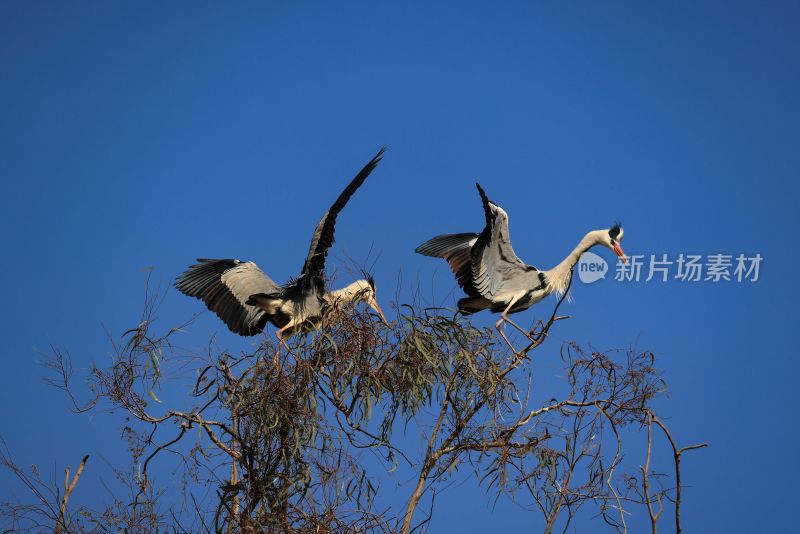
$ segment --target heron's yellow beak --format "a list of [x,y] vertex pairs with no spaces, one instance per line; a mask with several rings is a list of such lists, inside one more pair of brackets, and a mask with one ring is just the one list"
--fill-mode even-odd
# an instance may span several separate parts
[[613,246],[614,251],[618,257],[622,260],[623,264],[628,262],[628,260],[623,251],[619,243],[615,242]]
[[367,302],[370,307],[379,315],[383,323],[387,326],[390,326],[384,314],[378,304],[376,298],[370,298]]

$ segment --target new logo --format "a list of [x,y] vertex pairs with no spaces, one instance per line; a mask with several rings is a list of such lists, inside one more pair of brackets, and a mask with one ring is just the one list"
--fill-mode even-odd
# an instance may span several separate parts
[[608,264],[603,258],[598,255],[591,252],[587,251],[580,258],[578,262],[578,273],[580,281],[587,284],[595,282],[605,277],[608,271]]

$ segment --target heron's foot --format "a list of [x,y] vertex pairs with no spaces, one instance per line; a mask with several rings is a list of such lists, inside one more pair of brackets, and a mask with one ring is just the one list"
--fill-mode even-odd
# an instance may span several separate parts
[[543,330],[544,325],[543,321],[540,319],[541,320],[537,320],[536,324],[534,326],[528,333],[530,336],[534,336],[537,334],[537,330],[541,331],[542,328]]

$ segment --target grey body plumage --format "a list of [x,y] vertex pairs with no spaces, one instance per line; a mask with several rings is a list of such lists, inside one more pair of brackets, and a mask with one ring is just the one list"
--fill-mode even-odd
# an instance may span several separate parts
[[485,309],[501,312],[511,303],[508,313],[523,311],[548,295],[545,274],[535,267],[524,262],[514,252],[510,239],[507,214],[503,209],[489,200],[481,186],[476,183],[484,208],[486,226],[480,234],[469,233],[439,235],[417,247],[416,252],[424,255],[443,258],[447,260],[459,284],[469,297],[459,300],[458,307],[464,313],[472,313]]
[[473,313],[485,309],[503,314],[496,325],[498,329],[503,321],[507,321],[527,335],[526,331],[508,319],[508,314],[526,310],[550,294],[563,294],[567,290],[573,267],[583,252],[598,244],[608,247],[625,261],[625,257],[619,244],[623,235],[622,227],[618,224],[609,229],[589,232],[567,258],[550,270],[543,271],[522,261],[515,253],[511,244],[507,214],[500,206],[489,200],[481,186],[476,183],[483,205],[486,224],[481,234],[471,233],[447,234],[434,237],[415,249],[416,253],[446,259],[459,285],[468,296],[458,301],[458,310],[465,314]]
[[355,282],[343,290],[331,293],[326,291],[326,283],[324,270],[327,253],[334,242],[335,223],[339,213],[381,160],[385,149],[381,149],[352,180],[319,221],[312,236],[309,251],[299,276],[282,285],[278,285],[253,262],[233,259],[200,259],[176,279],[175,287],[186,295],[200,299],[235,333],[245,336],[252,336],[262,331],[268,322],[276,326],[279,339],[284,331],[291,331],[305,324],[313,323],[320,317],[325,306],[340,300],[331,298],[332,294],[363,300],[377,311],[386,320],[377,304],[373,282],[365,280]]

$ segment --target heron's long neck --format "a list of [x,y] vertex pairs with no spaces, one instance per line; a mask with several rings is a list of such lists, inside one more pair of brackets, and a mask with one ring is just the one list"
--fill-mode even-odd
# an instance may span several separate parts
[[328,304],[345,303],[353,301],[362,292],[369,286],[367,282],[363,280],[358,280],[343,288],[326,293],[323,297],[327,302]]
[[545,276],[552,291],[562,295],[566,290],[572,269],[579,259],[582,254],[592,247],[599,243],[599,238],[597,230],[586,234],[569,255],[561,262],[550,270],[545,272]]

